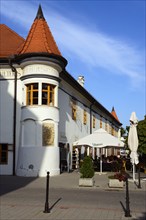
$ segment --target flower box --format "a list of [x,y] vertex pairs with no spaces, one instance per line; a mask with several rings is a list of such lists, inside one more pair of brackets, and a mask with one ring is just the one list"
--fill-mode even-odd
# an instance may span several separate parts
[[92,187],[94,184],[94,178],[80,178],[79,181],[79,186],[83,186]]
[[117,180],[119,179],[109,179],[109,187],[112,188],[123,188],[124,184],[124,182],[122,181]]

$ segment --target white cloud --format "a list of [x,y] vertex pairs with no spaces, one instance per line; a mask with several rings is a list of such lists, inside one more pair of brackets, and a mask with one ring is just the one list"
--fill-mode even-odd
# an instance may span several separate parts
[[[44,15],[55,37],[55,39],[58,44],[62,54],[69,54],[70,59],[75,56],[80,60],[87,66],[99,68],[98,67],[105,69],[108,73],[119,74],[127,76],[131,79],[132,84],[135,86],[139,85],[144,80],[144,72],[145,70],[144,65],[144,51],[140,51],[135,47],[128,45],[128,43],[123,42],[105,34],[99,31],[92,31],[89,26],[87,28],[85,24],[78,24],[76,20],[72,21],[64,17],[55,11],[51,10],[49,6],[48,9],[44,7]],[[10,18],[21,23],[23,27],[27,27],[34,19],[35,10],[34,5],[22,1],[21,7],[18,5],[14,7],[14,2],[10,6],[10,2],[4,1],[2,5],[2,14]],[[12,9],[8,11],[8,5]],[[36,9],[38,6],[36,4]]]
[[133,47],[123,42],[106,35],[100,32],[93,32],[88,26],[88,29],[80,25],[74,23],[64,18],[58,16],[56,17],[60,19],[55,20],[56,16],[51,16],[51,22],[54,34],[57,41],[62,46],[63,50],[68,52],[72,56],[76,56],[86,64],[94,67],[98,67],[103,68],[110,72],[110,73],[126,75],[131,78],[132,81],[136,83],[144,80],[144,51],[142,55],[142,53]]

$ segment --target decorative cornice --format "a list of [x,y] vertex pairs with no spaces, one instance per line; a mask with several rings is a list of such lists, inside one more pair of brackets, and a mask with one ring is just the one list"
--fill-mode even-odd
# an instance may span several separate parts
[[[15,74],[16,73],[12,72],[12,70],[8,68],[9,69],[0,69],[0,79],[14,79]],[[22,75],[22,71],[19,67],[19,69],[17,69],[17,78],[20,78]]]
[[45,74],[29,74],[31,75],[27,75],[23,76],[20,78],[22,81],[27,79],[38,78],[43,78],[55,80],[55,81],[60,82],[61,80],[61,79],[55,76],[53,76]]
[[23,64],[24,62],[35,61],[35,62],[37,61],[41,62],[45,61],[53,63],[58,65],[63,69],[65,68],[67,64],[67,60],[63,57],[58,55],[46,53],[30,53],[26,54],[22,54],[14,58],[16,59],[13,62],[15,61],[16,63]]

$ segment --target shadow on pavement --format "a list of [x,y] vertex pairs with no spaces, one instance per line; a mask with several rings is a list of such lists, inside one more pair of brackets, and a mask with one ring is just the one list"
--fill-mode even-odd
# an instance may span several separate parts
[[9,176],[1,175],[0,178],[0,196],[4,195],[5,194],[9,193],[18,189],[24,187],[33,181],[37,179],[36,177],[23,177],[13,176]]
[[142,216],[137,219],[139,220],[146,220],[146,212],[144,212]]
[[[141,214],[143,215],[142,216],[137,218],[137,219],[134,220],[146,220],[146,212],[145,212]],[[120,203],[122,207],[125,214],[126,214],[126,209],[121,201],[120,202]],[[132,215],[131,216],[132,218]]]
[[52,205],[51,207],[50,205],[50,212],[53,208],[62,198],[60,198],[53,204]]

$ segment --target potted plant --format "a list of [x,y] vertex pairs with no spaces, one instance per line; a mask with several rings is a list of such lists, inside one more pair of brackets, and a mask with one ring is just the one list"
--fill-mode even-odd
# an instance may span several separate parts
[[114,174],[115,175],[108,176],[109,180],[109,187],[118,188],[122,188],[124,185],[124,183],[128,177],[128,175],[125,171],[121,171]]
[[94,169],[92,159],[88,156],[86,156],[83,161],[80,169],[80,173],[79,186],[93,186],[94,184],[94,178],[93,180],[94,174]]

